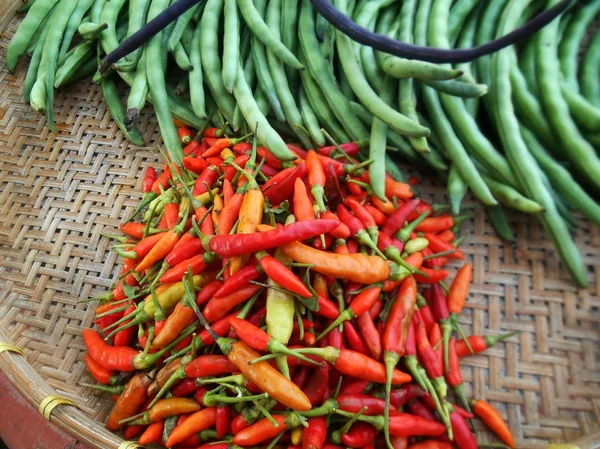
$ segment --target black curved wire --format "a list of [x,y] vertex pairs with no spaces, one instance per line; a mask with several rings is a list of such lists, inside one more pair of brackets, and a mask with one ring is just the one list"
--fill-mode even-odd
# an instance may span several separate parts
[[527,23],[508,34],[497,39],[476,47],[461,49],[444,49],[407,44],[370,31],[356,24],[347,16],[341,12],[328,0],[310,0],[317,12],[336,28],[348,36],[353,40],[383,52],[408,59],[415,59],[435,63],[454,63],[467,62],[488,54],[493,53],[522,40],[534,34],[557,17],[570,6],[571,0],[564,0],[553,7],[537,15]]
[[[370,31],[354,23],[349,17],[342,13],[328,0],[310,0],[317,12],[335,27],[354,40],[377,50],[404,58],[421,60],[436,63],[451,63],[466,62],[497,51],[522,40],[537,32],[557,17],[570,6],[571,0],[565,0],[538,15],[521,27],[502,37],[477,47],[465,49],[446,49],[418,46],[401,42]],[[102,74],[119,60],[136,50],[165,28],[170,23],[176,20],[179,16],[202,0],[178,0],[124,41],[114,50],[108,54],[102,59],[99,70]]]
[[177,18],[202,0],[178,0],[167,8],[124,41],[114,50],[105,56],[102,60],[99,69],[100,73],[103,73],[119,60],[142,46]]

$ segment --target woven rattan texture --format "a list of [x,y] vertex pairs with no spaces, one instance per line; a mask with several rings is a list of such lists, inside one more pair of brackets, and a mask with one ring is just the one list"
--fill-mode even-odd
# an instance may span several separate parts
[[[98,89],[88,81],[81,82],[56,95],[57,133],[48,132],[44,117],[34,113],[21,97],[26,65],[21,63],[13,75],[5,70],[5,47],[17,24],[16,18],[4,29],[0,52],[0,327],[25,353],[29,364],[61,395],[74,400],[95,422],[104,420],[111,403],[76,384],[90,380],[82,360],[84,347],[80,335],[81,328],[92,325],[94,305],[82,301],[106,292],[121,262],[110,251],[110,242],[99,234],[115,232],[118,222],[139,202],[141,174],[148,165],[159,166],[156,152],[129,148],[115,124],[109,119]],[[493,335],[518,329],[522,333],[505,344],[464,360],[463,370],[469,393],[492,402],[503,411],[522,448],[544,448],[549,440],[568,440],[597,428],[600,420],[600,390],[599,343],[600,233],[584,221],[575,236],[588,268],[592,288],[577,291],[560,265],[551,242],[534,218],[516,215],[510,217],[519,240],[514,245],[499,241],[476,202],[467,203],[476,216],[462,227],[468,236],[463,249],[475,266],[473,289],[461,323],[466,332]],[[426,196],[445,202],[443,185],[425,177],[421,189]],[[148,143],[158,136],[155,121],[147,113],[141,125]],[[478,438],[484,442],[488,433],[478,424]]]

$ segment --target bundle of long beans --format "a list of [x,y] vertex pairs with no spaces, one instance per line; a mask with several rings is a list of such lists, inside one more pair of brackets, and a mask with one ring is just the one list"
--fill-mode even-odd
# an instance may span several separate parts
[[[168,159],[161,175],[149,168],[143,182],[145,202],[121,228],[126,236],[108,236],[120,241],[113,249],[125,258],[120,276],[95,313],[99,332],[85,328],[86,365],[98,384],[91,387],[118,395],[107,422],[108,430],[123,430],[126,439],[178,448],[233,449],[256,447],[299,449],[387,448],[392,449],[477,449],[478,445],[467,421],[479,416],[507,446],[514,448],[514,438],[498,412],[485,402],[468,400],[462,381],[460,359],[514,335],[464,337],[457,320],[467,302],[473,266],[465,262],[450,285],[445,285],[449,260],[464,261],[457,220],[414,196],[409,185],[386,178],[385,203],[369,190],[369,167],[353,158],[360,148],[353,143],[307,151],[289,145],[299,164],[286,167],[265,148],[241,139],[218,138],[224,130],[211,127],[191,142],[188,128],[179,128],[179,135],[187,142],[182,168],[178,171]],[[329,156],[344,155],[343,163]]]
[[[600,160],[595,151],[600,145],[599,37],[595,35],[578,72],[577,54],[585,32],[600,7],[600,1],[578,2],[560,21],[555,20],[517,49],[511,47],[472,63],[438,64],[400,58],[359,44],[316,14],[310,0],[207,0],[194,6],[137,50],[113,64],[112,70],[131,86],[125,109],[117,95],[112,73],[95,73],[113,117],[133,143],[142,143],[134,124],[147,99],[152,101],[167,150],[175,164],[182,160],[181,146],[171,117],[200,128],[206,119],[234,134],[257,130],[257,136],[282,162],[294,159],[281,134],[309,149],[326,144],[320,129],[325,127],[338,142],[358,141],[364,148],[364,157],[374,161],[370,169],[372,189],[383,198],[385,169],[391,167],[390,151],[411,164],[427,166],[448,180],[448,192],[455,215],[468,189],[488,208],[489,216],[500,237],[513,239],[502,206],[537,215],[554,242],[561,257],[578,285],[586,286],[586,272],[570,233],[578,224],[571,211],[579,212],[594,223],[600,225],[600,207],[592,196],[600,191]],[[168,7],[168,0],[30,0],[30,10],[8,48],[8,67],[13,70],[20,55],[28,52],[32,58],[25,85],[25,96],[36,110],[47,110],[51,128],[53,89],[93,71],[103,53],[109,53]],[[362,27],[406,43],[443,48],[467,48],[506,34],[539,12],[557,5],[558,1],[497,0],[481,3],[474,0],[405,0],[399,3],[388,0],[335,0],[335,6]],[[175,90],[165,79],[165,72],[183,74]]]

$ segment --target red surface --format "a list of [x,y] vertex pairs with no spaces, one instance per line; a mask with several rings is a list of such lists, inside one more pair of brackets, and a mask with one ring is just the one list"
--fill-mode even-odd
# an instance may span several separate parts
[[25,399],[19,393],[1,370],[0,372],[0,439],[11,449],[88,449],[88,447],[67,434],[54,425],[45,420],[41,414]]

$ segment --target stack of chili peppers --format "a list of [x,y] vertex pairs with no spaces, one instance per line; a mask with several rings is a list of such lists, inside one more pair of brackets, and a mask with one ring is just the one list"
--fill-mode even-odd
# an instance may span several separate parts
[[457,321],[467,298],[472,269],[469,263],[464,264],[450,286],[445,285],[447,261],[465,259],[454,232],[459,220],[414,197],[410,185],[385,178],[385,196],[377,197],[369,187],[369,161],[357,162],[359,146],[354,142],[308,151],[289,144],[297,159],[284,164],[254,140],[227,138],[221,129],[207,129],[195,136],[184,127],[179,129],[181,141],[187,144],[182,166],[174,166],[168,158],[161,176],[149,167],[143,183],[144,198],[133,216],[120,227],[126,236],[110,236],[119,241],[114,248],[124,259],[122,274],[95,312],[98,331],[86,329],[82,332],[88,352],[85,361],[100,390],[112,393],[116,402],[106,425],[111,430],[124,429],[125,438],[174,447],[230,448],[263,445],[303,449],[366,448],[477,448],[477,444],[467,422],[477,414],[510,448],[514,446],[512,435],[498,413],[486,402],[468,400],[462,386],[459,358],[481,351],[512,334],[497,337],[463,336]]

